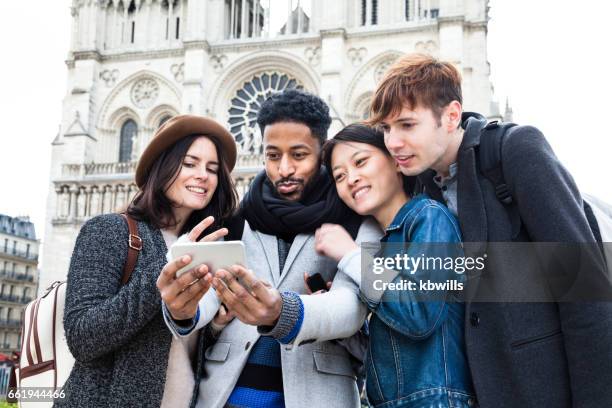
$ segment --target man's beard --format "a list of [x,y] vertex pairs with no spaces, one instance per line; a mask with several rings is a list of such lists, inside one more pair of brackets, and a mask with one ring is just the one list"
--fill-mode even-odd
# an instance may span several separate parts
[[[285,199],[293,201],[302,201],[306,194],[310,191],[314,184],[317,179],[319,172],[315,172],[308,182],[305,182],[303,178],[298,178],[290,177],[281,179],[273,183],[274,187],[275,194],[279,197]],[[283,183],[294,183],[302,186],[299,192],[299,197],[293,199],[288,198],[297,192],[294,192],[287,194],[279,193],[278,186]]]
[[[292,200],[299,201],[302,197],[305,190],[305,184],[304,179],[291,177],[286,177],[288,178],[283,178],[279,180],[274,183],[275,193],[280,197],[285,199],[289,199],[297,193],[300,196]],[[283,193],[278,189],[282,184],[297,185],[298,187],[294,190],[289,193]]]

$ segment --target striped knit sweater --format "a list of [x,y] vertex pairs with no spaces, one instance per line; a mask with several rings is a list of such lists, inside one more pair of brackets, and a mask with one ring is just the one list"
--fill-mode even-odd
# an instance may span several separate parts
[[[246,364],[227,402],[227,407],[234,408],[285,408],[280,349],[280,343],[289,343],[295,338],[301,327],[303,319],[303,307],[297,293],[291,292],[282,292],[283,299],[289,299],[299,304],[299,316],[295,325],[287,335],[279,340],[266,336],[261,336],[252,349]],[[279,257],[279,274],[283,269],[291,244],[277,237]]]

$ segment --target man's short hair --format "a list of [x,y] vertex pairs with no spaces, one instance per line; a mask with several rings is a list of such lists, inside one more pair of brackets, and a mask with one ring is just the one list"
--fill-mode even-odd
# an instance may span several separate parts
[[321,145],[327,140],[327,132],[331,123],[331,119],[328,106],[322,99],[315,95],[296,89],[289,89],[282,92],[274,94],[263,103],[258,113],[257,122],[260,127],[262,135],[266,126],[281,122],[291,122],[304,124],[309,128],[313,136],[319,140]]
[[408,54],[393,64],[385,74],[374,93],[370,107],[371,113],[370,118],[367,122],[371,125],[376,125],[388,117],[397,115],[406,104],[412,108],[418,107],[431,109],[438,120],[441,116],[443,108],[453,101],[457,101],[462,104],[461,76],[459,72],[451,63],[442,62],[431,56],[423,54]]

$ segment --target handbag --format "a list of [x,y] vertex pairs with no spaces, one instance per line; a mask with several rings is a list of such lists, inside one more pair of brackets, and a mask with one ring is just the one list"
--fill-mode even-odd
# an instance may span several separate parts
[[[66,281],[56,281],[46,289],[43,294],[28,304],[24,311],[22,330],[22,343],[20,353],[17,357],[11,375],[7,397],[7,402],[19,402],[19,406],[24,405],[19,401],[20,389],[34,387],[39,388],[44,387],[46,391],[40,390],[41,398],[44,392],[44,401],[33,404],[29,400],[27,406],[49,407],[53,405],[52,398],[62,397],[62,388],[69,376],[75,361],[67,345],[63,322],[65,303]],[[128,239],[128,252],[123,271],[121,285],[125,285],[129,280],[137,261],[139,253],[142,249],[142,240],[138,234],[137,222],[127,214],[121,213],[128,225],[129,234]]]

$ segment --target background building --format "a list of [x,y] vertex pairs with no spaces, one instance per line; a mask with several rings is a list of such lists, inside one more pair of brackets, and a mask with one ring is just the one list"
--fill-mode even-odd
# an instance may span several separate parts
[[261,134],[254,121],[261,102],[271,93],[289,87],[299,87],[319,95],[329,103],[334,120],[330,135],[346,124],[365,118],[372,91],[386,69],[402,54],[417,51],[429,53],[454,63],[463,75],[465,107],[493,117],[499,117],[499,110],[493,101],[486,51],[488,0],[74,0],[72,8],[73,24],[71,49],[67,60],[68,78],[60,131],[53,143],[50,185],[41,289],[66,276],[70,254],[78,231],[83,222],[93,216],[123,207],[136,191],[133,176],[135,161],[158,126],[170,117],[179,113],[192,113],[210,116],[227,125],[236,139],[240,153],[234,176],[240,192],[244,192],[255,172],[262,167]]
[[21,329],[22,313],[26,305],[36,296],[38,280],[38,251],[39,243],[36,238],[34,224],[26,217],[11,217],[0,214],[0,353],[10,356],[12,351],[18,350],[21,342]]

